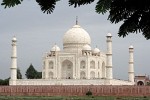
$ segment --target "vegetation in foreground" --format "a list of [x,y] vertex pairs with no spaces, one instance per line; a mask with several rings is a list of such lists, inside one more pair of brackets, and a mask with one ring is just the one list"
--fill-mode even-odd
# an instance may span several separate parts
[[118,97],[104,96],[67,96],[69,97],[61,96],[48,96],[50,97],[46,96],[40,97],[42,96],[38,97],[38,96],[33,97],[29,96],[24,97],[26,96],[0,96],[0,100],[150,100],[150,97],[145,97],[147,96],[141,97]]
[[[109,19],[111,23],[115,23],[116,24],[120,22],[124,23],[119,27],[118,34],[120,37],[124,37],[131,33],[142,33],[142,34],[146,39],[150,39],[150,4],[149,0],[68,0],[69,6],[80,7],[78,6],[84,5],[91,4],[95,1],[97,2],[95,8],[96,12],[99,14],[106,14],[107,11],[108,17],[108,21]],[[64,1],[62,0],[35,0],[38,4],[43,12],[49,14],[51,14],[55,8],[56,5],[58,1]],[[3,0],[1,3],[1,5],[5,8],[10,7],[8,8],[13,7],[22,3],[24,1],[22,0]]]

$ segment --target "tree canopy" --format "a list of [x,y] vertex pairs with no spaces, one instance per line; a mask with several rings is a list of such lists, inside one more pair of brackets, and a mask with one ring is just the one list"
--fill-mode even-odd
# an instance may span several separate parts
[[[124,37],[131,33],[142,33],[143,35],[146,39],[150,39],[150,4],[149,0],[98,0],[98,1],[95,8],[96,12],[100,14],[104,14],[107,12],[109,12],[108,19],[111,23],[115,23],[123,22],[123,23],[120,27],[118,33],[118,35]],[[44,13],[51,14],[54,10],[57,2],[61,0],[36,0],[36,1],[41,8],[41,9]],[[97,0],[68,0],[68,2],[70,6],[79,7],[79,6],[93,3],[93,2]],[[24,0],[2,0],[4,1],[0,4],[5,6],[5,8],[10,7],[14,7],[15,5],[22,4],[20,3]]]
[[0,79],[0,85],[9,85],[9,79],[11,78],[7,78],[7,79],[2,80],[4,79]]
[[26,71],[26,75],[25,73],[27,79],[37,79],[42,78],[42,73],[37,71],[33,66],[31,63],[29,67]]
[[17,68],[17,79],[22,79],[22,75],[19,68]]

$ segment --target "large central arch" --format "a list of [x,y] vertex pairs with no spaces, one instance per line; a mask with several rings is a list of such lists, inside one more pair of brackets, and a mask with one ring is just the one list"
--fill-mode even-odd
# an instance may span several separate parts
[[68,60],[64,60],[62,63],[61,72],[61,78],[64,79],[73,79],[73,63],[72,62]]

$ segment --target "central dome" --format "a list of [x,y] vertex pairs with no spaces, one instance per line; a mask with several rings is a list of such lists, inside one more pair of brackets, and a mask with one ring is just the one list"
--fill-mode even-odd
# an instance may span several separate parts
[[65,33],[63,39],[63,45],[68,44],[91,44],[91,40],[89,34],[82,28],[78,25],[75,25]]

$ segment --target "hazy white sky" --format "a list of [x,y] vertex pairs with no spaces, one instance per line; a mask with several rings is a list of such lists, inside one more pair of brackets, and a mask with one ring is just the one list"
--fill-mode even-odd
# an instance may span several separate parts
[[[0,79],[8,78],[10,76],[11,56],[11,38],[15,35],[18,41],[18,66],[24,76],[26,70],[29,66],[32,63],[35,68],[40,72],[42,68],[42,57],[45,52],[48,52],[55,43],[62,48],[62,40],[63,34],[75,24],[75,19],[77,15],[79,20],[79,25],[87,31],[91,37],[92,43],[91,45],[93,49],[97,45],[100,50],[106,52],[106,35],[108,32],[112,33],[113,37],[113,72],[115,78],[124,79],[128,79],[128,64],[129,58],[128,47],[132,44],[134,47],[134,56],[135,74],[137,75],[141,74],[143,75],[145,74],[150,75],[149,71],[150,69],[149,57],[150,55],[150,45],[149,47],[150,40],[146,40],[141,34],[131,34],[124,38],[118,37],[117,33],[119,26],[122,23],[116,24],[111,24],[107,19],[107,15],[100,15],[95,12],[95,8],[96,2],[90,5],[82,6],[78,8],[73,8],[73,6],[69,7],[67,0],[62,0],[58,2],[54,11],[52,14],[43,14],[40,9],[37,3],[33,0],[24,0],[21,5],[11,8],[4,9],[4,7],[0,5]],[[2,0],[0,0],[1,4]]]

